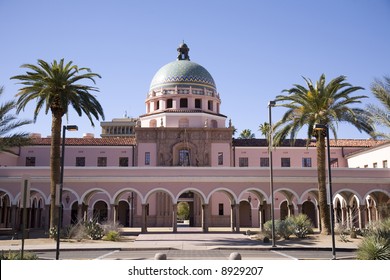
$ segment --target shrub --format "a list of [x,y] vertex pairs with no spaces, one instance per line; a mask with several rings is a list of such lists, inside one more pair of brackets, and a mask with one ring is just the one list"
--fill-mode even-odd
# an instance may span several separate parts
[[312,229],[312,225],[310,220],[307,215],[303,214],[298,214],[300,215],[290,216],[285,220],[289,220],[293,227],[293,231],[295,235],[299,238],[305,238],[309,233],[313,232]]
[[272,236],[272,221],[270,220],[268,221],[266,221],[263,226],[263,233],[266,237],[271,238]]
[[[275,220],[275,235],[288,239],[293,233],[293,226],[289,220]],[[272,220],[268,221],[264,224],[264,235],[270,238],[272,238]]]
[[120,238],[120,233],[116,231],[110,231],[104,236],[104,240],[111,241],[118,241]]
[[75,239],[79,241],[80,241],[83,239],[89,238],[86,227],[85,228],[84,222],[81,221],[74,225],[71,225],[67,228],[66,233],[66,237],[69,239]]
[[358,248],[357,254],[357,258],[361,260],[390,260],[390,219],[387,219],[381,223],[373,225],[372,228],[367,230],[361,243]]
[[104,231],[101,225],[95,221],[93,220],[89,220],[91,221],[84,222],[84,224],[86,231],[87,235],[91,238],[89,239],[96,240],[101,239],[104,235]]
[[275,230],[279,236],[283,237],[283,238],[288,240],[290,237],[294,232],[294,225],[291,220],[292,219],[286,219],[284,220],[276,220],[275,223]]
[[[10,250],[7,252],[2,251],[0,255],[0,260],[21,260],[21,251],[12,251]],[[35,253],[27,252],[25,251],[23,255],[23,260],[37,260],[38,258],[36,254]]]

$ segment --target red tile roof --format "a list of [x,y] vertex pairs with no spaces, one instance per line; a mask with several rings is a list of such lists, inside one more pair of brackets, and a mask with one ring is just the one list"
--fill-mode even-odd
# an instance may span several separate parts
[[[66,138],[66,145],[71,146],[127,146],[136,145],[136,137],[105,137],[103,138]],[[331,139],[329,144],[333,147],[373,147],[384,143],[387,141],[379,140],[351,139],[339,139],[336,141],[333,139]],[[233,139],[233,145],[239,147],[267,147],[268,145],[266,139]],[[296,139],[292,145],[291,140],[285,140],[281,146],[284,147],[306,147],[306,139]],[[51,145],[51,138],[32,138],[32,145]],[[313,140],[309,143],[309,147],[315,147],[317,141]]]
[[[382,140],[360,139],[337,139],[339,140],[330,139],[330,146],[333,147],[371,147],[379,145],[387,142]],[[268,143],[266,139],[233,139],[233,145],[241,147],[253,147],[258,146],[263,147],[267,147]],[[280,146],[285,147],[293,146],[294,147],[307,147],[307,140],[303,139],[296,139],[293,143],[289,140],[284,140]],[[308,147],[316,147],[316,140],[311,140]]]
[[[116,138],[112,137],[107,137],[105,138],[66,138],[65,143],[68,146],[127,146],[136,145],[136,141],[135,137],[120,137]],[[32,141],[32,145],[50,145],[51,143],[51,138],[33,138]]]

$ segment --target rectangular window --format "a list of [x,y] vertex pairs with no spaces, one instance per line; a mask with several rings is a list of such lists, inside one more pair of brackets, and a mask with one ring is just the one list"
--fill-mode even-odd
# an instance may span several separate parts
[[188,108],[188,99],[186,98],[181,98],[180,101],[180,108]]
[[181,149],[183,150],[179,150],[179,166],[190,166],[190,157],[189,150],[185,149]]
[[387,160],[385,160],[381,163],[383,164],[383,168],[388,168],[388,164]]
[[145,165],[150,165],[150,152],[145,152]]
[[373,168],[377,168],[378,166],[377,162],[373,163]]
[[239,167],[248,167],[248,157],[240,157],[239,160]]
[[202,102],[201,101],[203,100],[199,99],[195,99],[195,108],[201,109],[202,107]]
[[312,163],[311,158],[302,158],[302,167],[312,167]]
[[368,165],[364,165],[364,168],[368,168]]
[[85,157],[76,157],[76,167],[81,167],[85,166]]
[[208,103],[208,110],[212,111],[213,109],[213,101],[209,100]]
[[160,102],[159,101],[155,101],[154,106],[155,104],[155,110],[159,110],[159,106]]
[[290,167],[290,158],[281,158],[281,167]]
[[119,166],[122,167],[127,167],[129,166],[128,162],[129,164],[129,158],[127,157],[120,157],[119,160]]
[[222,152],[218,152],[218,165],[223,165],[223,153]]
[[36,157],[26,157],[26,166],[35,166],[36,162]]
[[260,158],[260,167],[269,167],[269,157],[262,157],[264,158]]
[[222,216],[224,215],[224,204],[223,203],[219,203],[218,210],[219,215]]
[[331,167],[339,167],[338,160],[338,158],[331,158]]
[[166,108],[173,108],[173,99],[168,99],[166,103]]
[[98,157],[97,160],[97,166],[100,167],[106,167],[107,165],[107,157]]

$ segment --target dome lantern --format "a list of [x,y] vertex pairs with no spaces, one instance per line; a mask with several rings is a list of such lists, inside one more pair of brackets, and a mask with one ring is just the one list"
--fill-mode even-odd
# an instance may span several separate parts
[[183,42],[179,47],[178,49],[177,47],[178,55],[177,60],[187,60],[189,61],[190,59],[188,54],[190,49],[188,47],[184,42],[183,40]]

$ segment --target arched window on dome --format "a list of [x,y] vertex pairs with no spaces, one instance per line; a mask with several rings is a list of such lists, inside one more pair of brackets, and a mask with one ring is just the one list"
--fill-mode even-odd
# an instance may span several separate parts
[[157,127],[157,122],[154,118],[153,120],[150,120],[149,125],[149,127]]
[[186,118],[181,118],[179,121],[179,127],[189,127],[189,120]]

